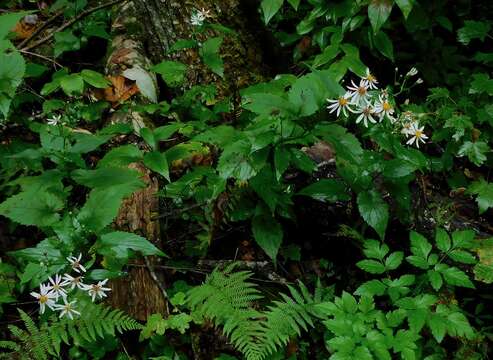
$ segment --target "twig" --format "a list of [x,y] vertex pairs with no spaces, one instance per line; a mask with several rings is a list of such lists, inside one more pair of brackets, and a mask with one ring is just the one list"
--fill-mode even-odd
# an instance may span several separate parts
[[21,49],[19,52],[24,54],[37,57],[45,60],[46,61],[50,62],[55,65],[60,66],[58,67],[63,68],[63,66],[59,63],[55,61],[55,60],[43,55],[25,50]]
[[51,39],[55,34],[64,30],[80,20],[85,17],[95,12],[104,8],[112,6],[122,2],[127,1],[128,0],[116,0],[109,2],[92,8],[84,11],[77,16],[71,20],[65,23],[51,33],[45,37],[34,43],[21,49],[25,51],[30,50],[39,46]]
[[56,20],[59,16],[63,14],[63,10],[58,12],[51,17],[42,24],[42,25],[35,29],[35,30],[32,34],[17,45],[17,48],[22,48],[27,44],[40,33],[47,27]]
[[147,257],[144,257],[144,259],[146,267],[150,274],[152,278],[157,285],[161,291],[163,295],[166,307],[166,314],[169,315],[169,298],[168,294],[166,290],[157,276],[157,275],[154,270]]

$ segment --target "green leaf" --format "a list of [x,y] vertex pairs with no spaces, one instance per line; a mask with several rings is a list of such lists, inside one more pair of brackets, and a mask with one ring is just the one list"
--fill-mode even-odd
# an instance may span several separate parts
[[467,46],[471,40],[475,39],[479,39],[483,42],[491,29],[491,25],[489,22],[466,20],[463,27],[458,30],[457,35],[458,41]]
[[471,87],[469,91],[469,94],[477,94],[486,93],[491,96],[493,96],[493,79],[490,79],[489,75],[484,73],[480,73],[476,74],[472,74],[473,80],[471,83]]
[[[9,113],[11,103],[16,91],[16,90],[21,83],[26,69],[24,58],[16,51],[5,54],[0,52],[0,114],[1,112],[6,119]],[[4,14],[0,19],[4,17]]]
[[252,222],[252,231],[256,242],[275,263],[277,255],[282,242],[283,234],[282,227],[265,207],[261,206],[257,206],[256,212]]
[[144,163],[147,167],[153,171],[157,172],[170,182],[170,178],[168,162],[165,154],[158,151],[152,151],[144,155]]
[[168,53],[172,53],[181,50],[185,49],[194,48],[198,46],[198,45],[197,41],[189,39],[180,39],[175,42],[171,47],[168,52]]
[[355,292],[355,295],[357,295],[364,296],[362,295],[371,296],[380,296],[384,294],[387,287],[385,284],[384,284],[379,280],[371,280],[366,282],[359,286]]
[[152,130],[146,127],[140,129],[140,135],[153,150],[156,150],[157,148],[157,141]]
[[398,252],[394,252],[387,257],[385,261],[385,266],[387,271],[392,270],[394,270],[400,266],[404,257],[404,253],[401,251],[396,251]]
[[97,232],[103,229],[110,224],[117,215],[122,201],[126,197],[133,193],[135,190],[132,185],[119,185],[117,186],[111,186],[103,188],[97,188],[92,190],[89,194],[88,200],[86,202],[79,213],[77,219],[82,224],[88,229]]
[[393,2],[389,0],[371,0],[370,4],[368,7],[368,16],[374,32],[376,34],[387,20],[390,15],[393,6]]
[[454,312],[449,314],[447,318],[448,322],[448,332],[451,336],[464,337],[468,339],[473,339],[475,336],[475,331],[471,326],[466,316],[459,312]]
[[109,86],[110,82],[101,74],[95,71],[87,69],[83,69],[80,73],[84,81],[91,85],[92,86],[98,88],[105,88]]
[[432,249],[432,246],[425,237],[418,233],[414,231],[411,231],[410,233],[411,251],[413,254],[421,257],[425,259],[427,259]]
[[291,152],[286,147],[280,146],[276,146],[274,150],[274,163],[275,167],[276,179],[279,181],[286,170],[288,169],[291,158]]
[[300,4],[301,0],[287,0],[289,4],[293,7],[294,10],[298,10],[298,8]]
[[57,57],[63,53],[62,52],[79,50],[81,45],[80,39],[74,35],[71,30],[68,30],[60,32],[55,32],[54,37],[55,41],[54,50],[54,56]]
[[477,263],[477,261],[475,257],[470,253],[466,251],[460,250],[452,250],[447,254],[452,260],[465,264],[470,264],[472,265]]
[[359,267],[359,268],[369,273],[374,274],[380,274],[384,273],[386,269],[384,265],[381,263],[375,260],[362,260],[355,264]]
[[114,186],[125,185],[134,190],[135,191],[143,187],[144,183],[140,179],[141,173],[136,170],[126,168],[112,167],[103,167],[93,170],[84,170],[82,169],[76,170],[71,173],[71,177],[79,184],[92,188],[109,188]]
[[428,269],[430,265],[428,263],[427,259],[422,257],[423,256],[419,256],[413,255],[415,256],[410,256],[406,257],[406,260],[413,265],[421,269],[425,269],[424,270]]
[[435,239],[436,244],[438,248],[439,249],[443,252],[446,252],[450,250],[451,246],[451,242],[450,238],[448,234],[444,229],[438,228],[436,232]]
[[458,156],[467,156],[469,160],[477,166],[480,166],[487,160],[486,153],[490,151],[489,146],[485,142],[481,141],[474,142],[466,141],[461,147],[458,152]]
[[415,165],[401,159],[394,159],[384,162],[383,175],[388,178],[392,179],[396,179],[404,177],[409,175],[413,173],[417,168]]
[[448,267],[440,271],[444,278],[445,282],[451,285],[459,286],[469,288],[475,288],[474,284],[470,280],[468,276],[461,270],[455,267]]
[[392,61],[394,61],[394,55],[393,44],[391,40],[384,31],[379,31],[373,38],[375,46],[380,53]]
[[283,4],[284,0],[262,0],[261,6],[264,16],[264,21],[265,25],[267,25],[274,15],[279,11]]
[[22,225],[49,226],[54,224],[59,220],[59,216],[58,212],[63,209],[64,203],[60,198],[53,194],[46,191],[31,192],[22,192],[9,198],[0,204],[0,214]]
[[414,0],[396,0],[396,2],[403,14],[406,21],[409,15],[412,10],[414,4]]
[[493,206],[493,183],[489,183],[485,181],[482,177],[480,180],[472,183],[468,189],[468,192],[472,194],[477,195],[476,200],[479,210],[480,215]]
[[99,253],[106,256],[110,256],[112,255],[118,258],[123,259],[129,258],[132,255],[128,252],[130,250],[141,253],[144,256],[156,255],[159,256],[165,256],[165,254],[154,245],[146,239],[138,235],[131,233],[119,231],[103,234],[98,242],[95,243]]
[[97,167],[127,167],[130,163],[135,162],[142,160],[143,156],[142,152],[133,144],[129,144],[127,145],[119,146],[110,150],[102,159],[98,162]]
[[311,197],[316,200],[323,201],[334,202],[339,200],[342,201],[346,201],[350,200],[350,196],[347,192],[346,186],[342,181],[334,179],[323,179],[306,187],[299,192],[298,195],[303,195]]
[[377,232],[381,239],[384,239],[387,226],[389,218],[389,214],[388,205],[382,200],[381,196],[378,192],[374,190],[364,191],[358,194],[357,201],[359,211],[364,220]]
[[242,107],[258,114],[269,115],[274,115],[278,114],[283,115],[291,115],[296,114],[297,110],[296,106],[287,100],[280,96],[268,93],[255,93],[244,96],[247,102]]
[[136,64],[133,68],[127,69],[122,73],[124,77],[135,81],[137,86],[139,89],[141,94],[153,103],[157,103],[157,88],[155,82],[155,78],[149,74],[150,73]]
[[199,53],[204,63],[215,73],[221,77],[225,76],[224,75],[224,64],[222,59],[219,53],[221,45],[223,41],[223,37],[213,37],[215,38],[210,38],[205,41],[199,51]]
[[446,326],[447,322],[445,318],[443,316],[436,314],[431,314],[431,316],[428,320],[428,324],[432,332],[433,336],[439,344],[442,341],[446,333]]
[[84,82],[82,76],[78,74],[69,74],[71,75],[64,76],[60,81],[60,85],[65,93],[70,96],[75,93],[76,95],[81,94],[84,90]]
[[443,280],[442,277],[438,271],[432,270],[428,270],[427,273],[428,279],[434,290],[439,291],[439,290],[443,284]]
[[383,261],[384,258],[388,253],[390,249],[389,248],[386,244],[380,242],[380,241],[368,239],[364,241],[364,249],[363,251],[366,257],[376,259],[382,261]]
[[175,87],[180,85],[183,83],[187,69],[186,65],[180,62],[174,61],[162,61],[162,62],[152,67],[151,70],[161,75],[166,84],[171,87]]

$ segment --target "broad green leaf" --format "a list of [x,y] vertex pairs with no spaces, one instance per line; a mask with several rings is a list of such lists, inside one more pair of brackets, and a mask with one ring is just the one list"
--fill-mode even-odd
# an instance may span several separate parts
[[252,231],[256,242],[275,263],[278,252],[282,242],[283,235],[283,231],[281,226],[268,210],[261,206],[257,206],[256,213],[252,221]]
[[60,85],[62,89],[66,94],[70,96],[74,94],[81,94],[84,90],[84,82],[82,76],[78,74],[69,74],[71,75],[64,76],[60,81]]
[[447,254],[452,260],[465,264],[470,264],[472,265],[477,263],[477,261],[475,257],[470,253],[466,251],[462,250],[452,250]]
[[457,35],[458,41],[467,46],[471,40],[476,39],[480,39],[482,42],[487,36],[491,29],[491,23],[484,21],[478,21],[466,20],[463,27],[458,30]]
[[485,93],[491,96],[493,96],[493,79],[490,79],[489,75],[484,73],[478,73],[472,75],[473,79],[469,92],[471,94],[478,94]]
[[288,169],[291,158],[291,153],[288,148],[281,146],[276,146],[274,150],[274,162],[276,175],[276,179],[279,181],[286,170]]
[[294,10],[298,10],[298,8],[300,4],[301,0],[287,0],[289,4],[293,7]]
[[164,80],[168,86],[175,87],[180,85],[183,83],[187,69],[186,65],[180,62],[174,61],[164,61],[152,67],[151,70],[161,75]]
[[384,31],[379,31],[373,38],[376,49],[383,55],[392,61],[394,61],[394,53],[393,44],[391,40]]
[[439,227],[436,231],[435,240],[437,246],[442,252],[446,252],[450,250],[452,244],[450,238],[448,234],[444,229],[440,228]]
[[368,16],[374,32],[376,34],[387,20],[390,15],[392,9],[393,3],[391,0],[371,0],[368,9]]
[[244,96],[246,102],[242,107],[258,114],[267,115],[289,115],[293,116],[297,112],[298,108],[293,104],[284,98],[280,96],[268,93],[256,93],[248,95]]
[[477,334],[471,326],[466,316],[459,312],[453,312],[447,316],[448,324],[448,333],[452,336],[464,337],[468,339],[473,339]]
[[427,259],[432,249],[432,246],[425,237],[418,233],[414,231],[411,231],[410,235],[411,251],[413,254],[421,257],[425,259]]
[[396,2],[403,14],[406,20],[412,10],[414,4],[414,0],[396,0]]
[[87,187],[94,188],[109,188],[114,186],[125,185],[132,189],[135,191],[143,187],[144,183],[140,180],[141,174],[139,171],[127,168],[113,167],[102,167],[94,170],[81,170],[83,169],[76,170],[71,173],[71,177],[78,183]]
[[127,167],[131,163],[140,161],[143,157],[142,153],[136,146],[132,144],[127,145],[119,146],[107,152],[105,156],[98,162],[97,167]]
[[384,294],[387,287],[385,284],[384,284],[379,280],[371,280],[366,282],[359,286],[355,292],[355,295],[357,295],[364,296],[362,295],[371,296],[380,296]]
[[140,66],[136,65],[133,68],[127,69],[123,72],[123,76],[128,79],[135,81],[137,86],[139,89],[141,94],[153,103],[157,103],[157,88],[155,82],[155,78],[149,74],[149,72],[143,69]]
[[382,199],[380,194],[374,190],[364,191],[358,194],[357,201],[359,211],[364,220],[377,232],[381,239],[384,239],[389,217],[389,212],[388,205]]
[[350,196],[347,192],[345,184],[339,180],[333,179],[323,179],[306,187],[299,192],[298,195],[303,195],[311,197],[316,200],[323,201],[334,202],[339,200],[342,201],[346,201],[350,200]]
[[196,48],[198,45],[197,41],[189,39],[180,39],[175,42],[171,47],[168,52],[170,53],[175,52],[181,50],[192,48]]
[[156,150],[157,148],[157,141],[152,130],[146,127],[140,129],[140,135],[153,150]]
[[170,178],[168,162],[165,154],[158,151],[154,151],[144,154],[144,164],[150,169],[158,173],[163,176],[166,180],[171,181]]
[[224,76],[224,64],[222,59],[219,53],[223,41],[223,37],[213,37],[215,38],[210,38],[205,41],[199,51],[199,53],[203,61],[213,72],[222,77]]
[[102,74],[92,70],[88,69],[84,69],[80,73],[84,81],[91,85],[92,86],[98,88],[104,88],[108,87],[110,83]]
[[117,215],[122,201],[125,197],[131,195],[136,189],[131,185],[117,185],[106,187],[93,189],[89,194],[89,197],[79,213],[77,217],[78,221],[88,229],[97,232],[103,229],[111,223]]
[[384,265],[381,263],[375,260],[362,260],[355,264],[359,267],[359,268],[369,273],[374,274],[380,274],[384,273],[386,269]]
[[262,10],[264,15],[264,23],[267,25],[274,15],[279,11],[283,4],[284,0],[262,0],[261,5]]
[[39,192],[22,192],[8,198],[4,202],[0,204],[0,214],[22,225],[49,226],[54,224],[59,220],[59,216],[58,212],[63,209],[64,203],[58,196],[46,191]]
[[392,159],[384,163],[383,175],[388,178],[392,179],[396,179],[404,177],[409,175],[413,173],[417,168],[415,165],[401,159]]
[[364,241],[364,247],[363,251],[366,257],[379,260],[382,262],[384,258],[388,253],[390,250],[388,246],[386,244],[376,240],[369,239]]
[[469,193],[476,195],[476,201],[478,205],[480,214],[484,213],[487,210],[493,206],[493,183],[489,183],[485,181],[482,177],[481,179],[472,183],[468,190]]
[[131,255],[130,251],[138,252],[145,256],[155,255],[162,256],[166,255],[154,245],[146,239],[136,234],[119,231],[115,232],[107,233],[101,236],[100,240],[96,242],[96,247],[99,253],[106,256],[111,256],[113,255],[118,258],[125,259],[130,257]]
[[29,11],[12,12],[8,11],[0,16],[0,40],[2,40],[8,35],[10,31],[12,31],[19,20],[20,20],[27,15],[33,12]]

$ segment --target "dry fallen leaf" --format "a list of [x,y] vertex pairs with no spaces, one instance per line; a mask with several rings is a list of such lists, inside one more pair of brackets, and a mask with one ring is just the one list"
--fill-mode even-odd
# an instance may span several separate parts
[[114,104],[123,102],[128,99],[135,94],[139,92],[137,85],[133,82],[131,82],[121,75],[115,76],[109,76],[108,78],[112,85],[104,89],[104,99]]

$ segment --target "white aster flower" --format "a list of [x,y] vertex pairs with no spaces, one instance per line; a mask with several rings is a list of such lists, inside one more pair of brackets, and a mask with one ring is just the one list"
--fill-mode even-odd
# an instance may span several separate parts
[[340,116],[341,110],[345,116],[348,116],[347,110],[353,112],[353,111],[350,106],[351,93],[350,92],[346,92],[343,96],[341,96],[337,99],[327,99],[325,100],[331,104],[326,107],[330,110],[329,113],[336,111],[337,118],[338,117]]
[[52,292],[50,292],[49,286],[42,284],[41,283],[39,293],[35,292],[31,292],[30,295],[36,298],[40,307],[40,314],[43,314],[45,311],[45,307],[47,306],[51,309],[53,310],[55,305],[55,301],[56,295]]
[[54,114],[50,119],[49,117],[47,120],[47,124],[53,126],[57,126],[61,119],[61,115]]
[[419,144],[420,142],[425,143],[425,140],[429,138],[423,133],[424,127],[419,127],[419,124],[415,123],[411,127],[409,131],[409,136],[413,136],[405,143],[411,146],[414,142],[417,148],[419,148]]
[[375,123],[376,123],[376,120],[372,117],[375,113],[373,108],[371,104],[368,104],[364,106],[359,108],[356,112],[356,113],[360,113],[356,120],[357,124],[363,121],[364,126],[368,128],[368,122]]
[[49,280],[50,284],[47,285],[48,289],[54,294],[56,295],[56,296],[55,300],[58,301],[58,296],[66,297],[66,292],[63,286],[65,286],[65,282],[62,282],[62,278],[63,277],[58,274],[56,274],[54,278],[50,277],[49,276]]
[[81,313],[76,310],[74,305],[76,302],[75,300],[68,303],[66,298],[64,298],[64,304],[57,304],[56,306],[56,310],[60,311],[60,318],[61,318],[65,315],[72,320],[74,314],[79,315]]
[[202,8],[201,10],[197,10],[193,12],[190,19],[190,23],[194,26],[202,26],[207,17],[210,17],[210,11]]
[[359,85],[355,85],[354,81],[351,81],[352,86],[348,86],[348,89],[350,93],[351,97],[351,102],[354,104],[358,105],[362,105],[368,102],[368,95],[369,97],[368,91],[369,85],[363,80],[361,80]]
[[85,283],[84,285],[82,282],[83,278],[83,276],[72,277],[72,276],[68,274],[64,274],[63,277],[64,282],[61,284],[64,286],[69,286],[72,291],[75,287],[78,287],[79,289],[84,290]]
[[395,122],[395,118],[393,117],[394,109],[392,105],[390,103],[386,96],[379,96],[379,100],[375,105],[374,112],[379,115],[380,121],[386,116],[387,117],[388,117],[391,122]]
[[86,269],[80,262],[82,256],[81,252],[78,257],[72,256],[67,257],[67,259],[71,265],[74,271],[75,271],[78,273],[82,272],[86,272]]
[[108,279],[104,279],[106,280],[100,281],[97,284],[87,285],[84,286],[84,289],[88,291],[88,293],[91,297],[93,302],[97,299],[95,298],[101,298],[101,299],[107,296],[105,293],[107,291],[111,291],[111,289],[103,286],[108,282]]
[[418,71],[415,67],[412,67],[408,72],[406,75],[406,77],[411,77],[417,75]]
[[369,67],[368,69],[367,67],[365,76],[360,79],[365,82],[369,89],[377,89],[377,86],[378,82],[375,76],[370,72]]

